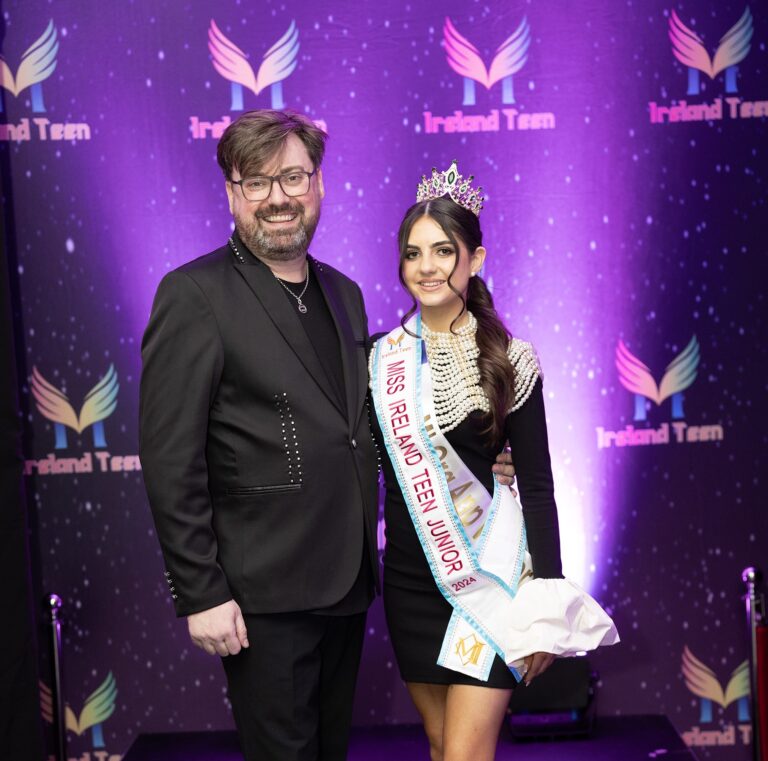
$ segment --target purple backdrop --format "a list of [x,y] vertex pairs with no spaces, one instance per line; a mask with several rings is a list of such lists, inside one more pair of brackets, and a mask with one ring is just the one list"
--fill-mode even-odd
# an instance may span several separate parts
[[[489,256],[484,273],[512,333],[535,343],[542,359],[566,571],[612,610],[624,643],[593,658],[602,675],[602,713],[665,712],[705,759],[747,759],[748,713],[742,664],[747,655],[739,575],[748,563],[766,563],[768,523],[759,513],[765,410],[766,144],[768,11],[756,2],[579,2],[348,2],[136,2],[113,4],[13,0],[4,4],[0,145],[6,160],[7,238],[17,257],[30,444],[27,462],[44,586],[66,600],[66,699],[72,710],[69,735],[71,755],[118,759],[138,732],[230,727],[221,666],[189,644],[184,621],[174,620],[136,458],[139,343],[157,283],[166,271],[223,244],[231,225],[215,155],[216,135],[241,109],[286,105],[326,124],[330,138],[324,172],[327,194],[312,253],[356,278],[364,290],[372,330],[392,327],[408,303],[396,280],[396,228],[422,173],[455,159],[488,190],[482,219]],[[371,611],[355,717],[361,724],[413,721],[416,717],[397,675],[379,603]],[[233,85],[214,66],[224,48],[240,58],[244,85]],[[296,68],[277,85],[268,52],[275,45]],[[692,59],[683,63],[674,56],[686,40]]]

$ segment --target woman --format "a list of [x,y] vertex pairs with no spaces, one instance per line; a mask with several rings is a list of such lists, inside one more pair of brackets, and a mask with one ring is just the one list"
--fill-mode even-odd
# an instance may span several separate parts
[[[565,655],[619,641],[612,622],[591,597],[562,577],[558,531],[539,366],[531,345],[511,337],[496,313],[490,293],[478,274],[486,257],[478,217],[483,197],[458,173],[455,162],[449,170],[422,181],[415,204],[407,212],[399,230],[400,279],[415,301],[399,328],[377,341],[371,355],[371,387],[380,434],[390,458],[384,458],[386,543],[384,589],[385,610],[400,671],[425,726],[433,761],[480,761],[494,757],[499,731],[513,687],[522,678],[527,684],[550,665],[555,655]],[[510,445],[523,504],[522,511],[509,490],[494,486],[490,465],[506,440]]]

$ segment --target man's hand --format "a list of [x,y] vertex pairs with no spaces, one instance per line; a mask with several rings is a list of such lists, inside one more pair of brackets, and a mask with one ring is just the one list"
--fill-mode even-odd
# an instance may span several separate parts
[[209,654],[222,656],[235,655],[243,648],[249,647],[246,628],[240,608],[233,599],[218,606],[188,616],[187,619],[190,636],[194,644],[203,649]]
[[543,652],[537,652],[524,658],[524,665],[522,669],[522,674],[525,683],[527,687],[533,679],[545,671],[551,664],[555,658],[554,654]]
[[[512,461],[511,453],[507,448],[497,455],[496,462],[492,467],[492,471],[497,475],[498,480],[501,485],[506,485],[511,487],[515,479],[515,470]],[[517,492],[512,488],[512,492],[516,498]]]

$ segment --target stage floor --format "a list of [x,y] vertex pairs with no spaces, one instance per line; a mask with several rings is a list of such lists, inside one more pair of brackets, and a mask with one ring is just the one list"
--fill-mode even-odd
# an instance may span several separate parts
[[[695,757],[687,748],[665,716],[649,715],[645,716],[604,717],[598,718],[594,735],[587,739],[516,742],[503,734],[496,757],[498,761],[615,761],[638,761],[657,758],[672,761],[695,761]],[[210,732],[143,735],[138,738],[124,757],[123,761],[214,761],[242,761],[234,732]],[[428,747],[420,727],[408,726],[354,728],[347,761],[429,761]]]

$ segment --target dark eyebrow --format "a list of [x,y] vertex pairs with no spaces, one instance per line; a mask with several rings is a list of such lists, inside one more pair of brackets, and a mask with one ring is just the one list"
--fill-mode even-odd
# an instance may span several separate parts
[[[291,167],[281,168],[278,172],[279,175],[285,174],[293,171],[297,171],[308,172],[301,165],[289,166]],[[264,171],[259,171],[249,176],[253,177],[270,176]]]
[[[444,241],[439,241],[431,245],[432,249],[448,245],[452,247],[454,245],[450,241],[446,240]],[[414,249],[419,250],[418,246],[414,244],[407,244],[406,249]]]

